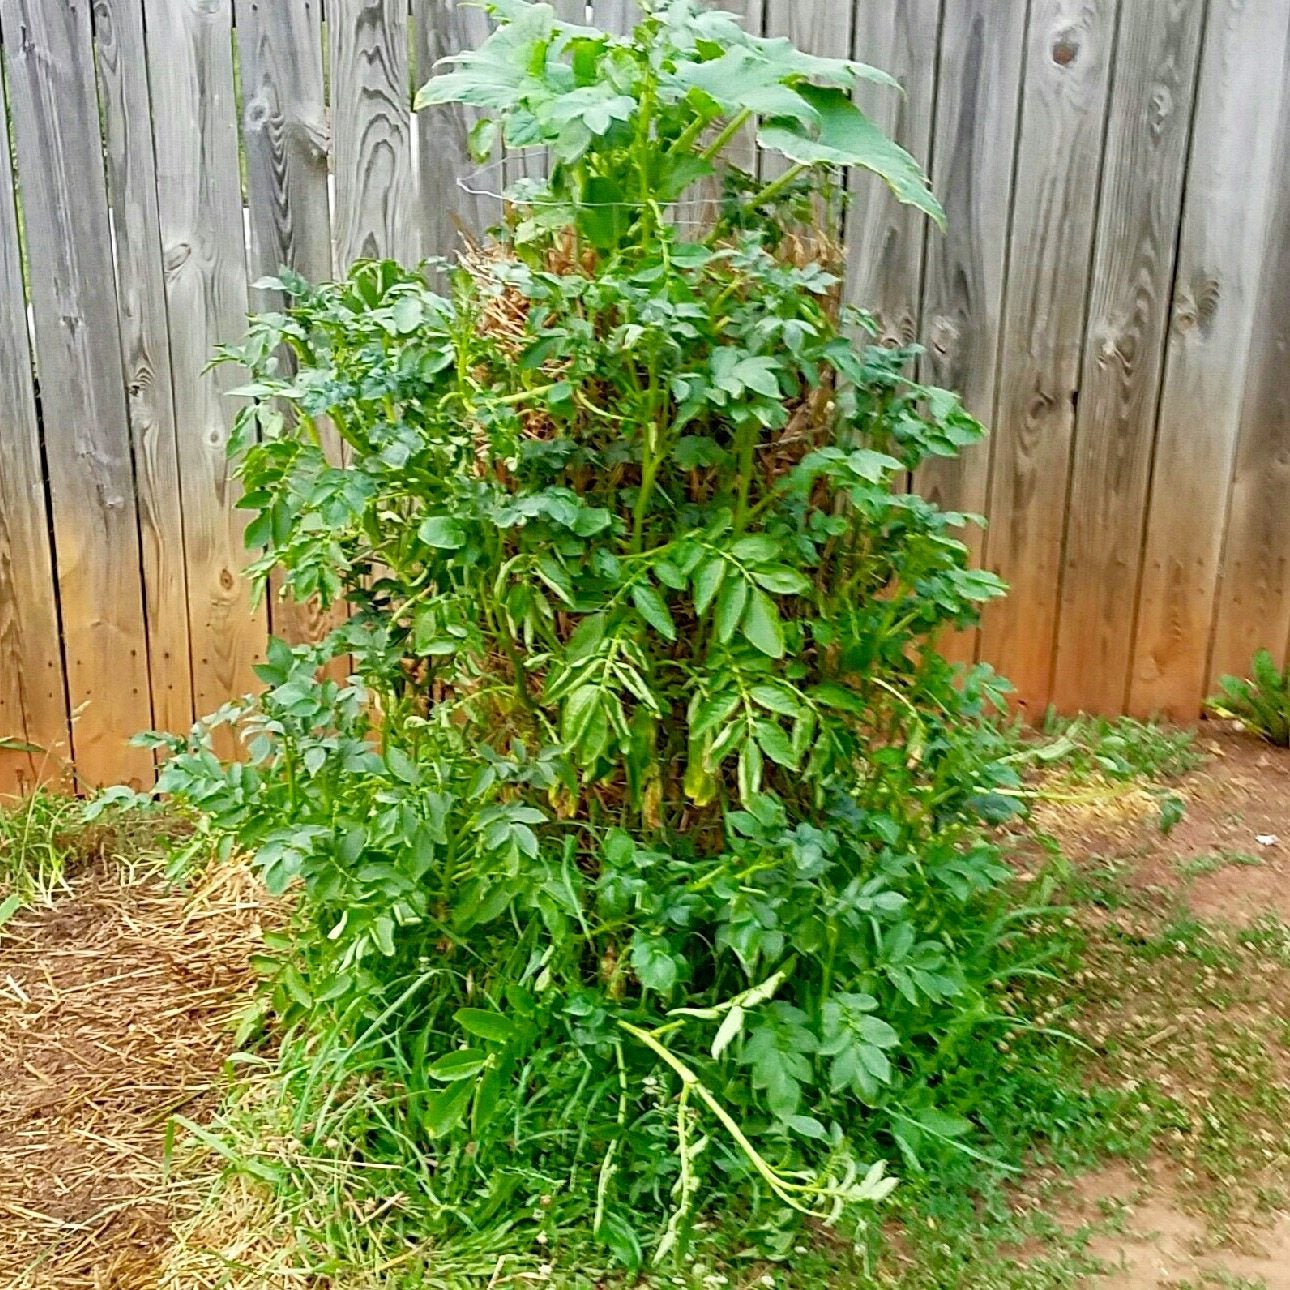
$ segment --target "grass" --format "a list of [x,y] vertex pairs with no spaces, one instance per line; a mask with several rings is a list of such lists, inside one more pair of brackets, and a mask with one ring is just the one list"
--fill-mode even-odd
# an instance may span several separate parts
[[1173,866],[1180,877],[1191,878],[1210,875],[1226,868],[1236,866],[1257,867],[1264,863],[1260,857],[1245,852],[1229,851],[1220,851],[1191,857],[1179,858]]
[[[993,1164],[951,1153],[924,1176],[910,1169],[877,1223],[854,1241],[819,1228],[778,1233],[778,1261],[741,1254],[740,1214],[700,1222],[687,1259],[632,1279],[608,1271],[604,1251],[573,1234],[587,1227],[560,1178],[536,1179],[497,1197],[493,1219],[462,1236],[435,1201],[435,1177],[470,1162],[440,1160],[429,1143],[399,1141],[391,1110],[404,1093],[398,1082],[380,1084],[317,1037],[295,1036],[237,1061],[223,1109],[212,1123],[177,1132],[190,1154],[223,1159],[223,1178],[181,1233],[161,1285],[168,1290],[244,1290],[314,1284],[334,1290],[426,1290],[540,1284],[568,1287],[670,1287],[801,1290],[826,1284],[892,1290],[1057,1290],[1084,1285],[1100,1268],[1094,1238],[1124,1228],[1126,1209],[1110,1200],[1090,1214],[1072,1203],[1078,1176],[1112,1158],[1138,1170],[1150,1159],[1171,1171],[1187,1210],[1202,1218],[1215,1241],[1235,1240],[1290,1203],[1283,1181],[1290,1177],[1290,1083],[1285,1066],[1290,1040],[1290,928],[1270,917],[1240,929],[1197,920],[1181,901],[1131,884],[1129,862],[1112,855],[1069,872],[1071,970],[1011,989],[998,1006],[1074,1039],[1062,1045],[1017,1028],[997,1069],[990,1135]],[[0,883],[26,900],[49,900],[88,856],[130,856],[132,828],[156,829],[155,819],[116,827],[109,837],[86,832],[74,802],[39,795],[0,816]],[[1189,739],[1132,723],[1087,723],[1046,734],[1069,750],[1040,764],[1044,771],[1091,783],[1119,776],[1103,760],[1156,784],[1180,775],[1198,756]],[[1259,862],[1245,853],[1216,852],[1176,863],[1183,878]],[[532,1255],[505,1253],[520,1206],[547,1234]],[[1256,1287],[1259,1282],[1208,1272],[1176,1284],[1201,1289]]]
[[67,865],[78,851],[73,835],[80,820],[82,805],[74,799],[39,788],[27,798],[0,802],[0,921],[7,921],[19,907],[30,904],[48,904],[64,887]]

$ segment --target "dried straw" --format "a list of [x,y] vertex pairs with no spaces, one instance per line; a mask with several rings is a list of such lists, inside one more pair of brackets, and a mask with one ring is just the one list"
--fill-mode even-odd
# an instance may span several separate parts
[[131,1290],[156,1287],[173,1224],[195,1211],[211,1179],[208,1170],[171,1177],[165,1160],[168,1126],[174,1112],[200,1120],[217,1100],[221,1069],[231,1045],[231,1021],[247,1000],[251,982],[249,957],[260,943],[260,921],[267,912],[253,879],[243,866],[217,866],[193,893],[180,893],[153,876],[129,873],[105,861],[73,881],[71,894],[51,908],[20,915],[0,932],[0,1284],[15,1290]]

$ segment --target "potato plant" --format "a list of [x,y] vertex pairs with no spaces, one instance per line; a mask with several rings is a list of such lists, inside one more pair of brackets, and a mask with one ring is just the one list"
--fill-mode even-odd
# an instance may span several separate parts
[[[988,1151],[976,1111],[988,1094],[988,1057],[1007,1017],[995,994],[1043,957],[988,828],[1015,812],[1017,777],[991,721],[1003,686],[986,668],[952,668],[934,648],[943,633],[970,626],[1001,584],[969,566],[958,516],[905,489],[910,472],[981,438],[956,396],[911,377],[913,353],[872,347],[867,316],[841,307],[836,250],[807,221],[843,166],[869,169],[901,198],[940,218],[918,166],[851,103],[857,81],[888,79],[864,64],[809,56],[683,0],[661,5],[626,39],[556,21],[548,5],[497,0],[495,34],[422,90],[422,103],[463,102],[484,113],[475,143],[549,149],[548,179],[516,187],[497,236],[430,276],[389,263],[360,263],[343,282],[316,287],[283,273],[286,311],[257,318],[236,357],[253,374],[235,438],[258,573],[293,598],[347,606],[345,621],[320,645],[271,644],[261,692],[164,744],[162,791],[191,804],[226,845],[250,852],[268,887],[298,896],[290,932],[270,944],[266,1006],[290,1034],[340,1034],[345,1061],[302,1085],[301,1131],[359,1078],[380,1091],[381,1109],[353,1147],[376,1160],[427,1151],[419,1179],[451,1232],[505,1211],[522,1242],[537,1239],[554,1207],[630,1267],[683,1249],[698,1217],[735,1206],[764,1243],[801,1213],[855,1224],[891,1188],[882,1161],[917,1171],[946,1151]],[[732,163],[729,151],[751,129],[790,169],[764,184]],[[241,732],[245,759],[221,764],[209,741],[219,724]],[[680,202],[720,192],[701,228],[677,216]]]

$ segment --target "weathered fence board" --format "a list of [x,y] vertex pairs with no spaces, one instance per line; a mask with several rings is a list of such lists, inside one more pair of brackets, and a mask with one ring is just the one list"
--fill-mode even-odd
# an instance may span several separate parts
[[[267,632],[263,607],[253,607],[250,587],[239,572],[244,560],[245,513],[235,510],[239,490],[227,457],[227,442],[235,407],[227,395],[243,378],[232,366],[206,367],[217,346],[236,342],[244,332],[247,307],[246,255],[239,171],[238,127],[231,59],[231,5],[228,0],[145,0],[149,76],[154,105],[153,129],[157,158],[158,199],[179,440],[195,703],[202,713],[255,686],[252,665],[262,651]],[[157,606],[157,613],[179,612],[178,606]]]
[[[849,203],[845,218],[845,244],[864,251],[847,257],[846,299],[872,312],[878,325],[877,341],[888,346],[907,346],[919,340],[924,258],[928,223],[921,213],[898,202],[887,188],[857,169],[848,178]],[[863,85],[857,94],[860,107],[928,169],[935,93],[935,61],[941,17],[941,0],[872,0],[856,8],[852,56],[891,73],[903,85],[903,95],[878,85]]]
[[[929,168],[949,218],[942,234],[862,171],[845,174],[846,299],[875,312],[881,344],[924,344],[923,374],[958,389],[995,435],[958,462],[933,462],[915,482],[938,501],[993,517],[973,551],[1014,585],[1010,601],[990,609],[982,630],[945,642],[953,658],[989,660],[1014,677],[1023,705],[1196,715],[1217,670],[1241,670],[1256,647],[1290,650],[1290,87],[1290,0],[710,0],[763,35],[785,35],[821,55],[849,55],[893,71],[906,93],[861,84],[860,104]],[[87,779],[143,778],[151,762],[123,741],[150,720],[172,728],[250,687],[269,624],[292,640],[315,636],[327,625],[313,609],[251,603],[236,480],[225,457],[239,371],[206,366],[216,347],[243,335],[247,308],[279,304],[248,284],[284,264],[315,280],[343,270],[357,257],[449,255],[502,219],[504,183],[544,172],[541,150],[472,161],[466,143],[477,112],[449,106],[412,118],[411,95],[442,59],[485,38],[490,17],[462,0],[233,0],[0,0],[0,52],[16,155],[0,150],[0,733],[75,755]],[[633,0],[553,0],[560,17],[627,32],[640,17]],[[0,790],[33,777],[40,755],[0,752]],[[685,229],[708,214],[720,185],[706,182],[676,216]],[[740,164],[779,175],[782,162],[755,156],[752,128],[740,135]]]
[[73,750],[81,775],[91,783],[142,778],[151,772],[150,754],[121,746],[123,736],[152,722],[134,478],[115,298],[107,201],[98,120],[88,0],[53,5],[40,0],[4,0],[0,13],[4,33],[18,177],[24,212],[35,342],[69,695],[74,714]]
[[[968,411],[992,424],[997,386],[997,356],[1009,243],[1009,217],[1025,28],[1025,5],[994,0],[955,0],[945,5],[937,78],[937,101],[931,152],[933,182],[946,209],[947,231],[930,230],[922,312],[926,375],[935,382],[961,391]],[[989,486],[990,446],[983,443],[956,459],[931,461],[918,473],[917,487],[938,502],[975,515],[985,511]],[[958,661],[969,661],[975,650],[977,633],[960,633],[942,643],[946,655]],[[983,535],[975,525],[963,534],[975,557],[981,554]]]
[[1165,339],[1204,0],[1162,0],[1158,5],[1122,5],[1100,205],[1069,505],[1057,645],[1054,701],[1059,707],[1119,710],[1127,700],[1135,602]]
[[331,0],[328,11],[334,172],[336,179],[336,271],[344,273],[356,259],[388,257],[411,260],[418,251],[411,223],[412,178],[409,71],[408,8],[406,0]]
[[174,610],[187,605],[187,577],[167,308],[160,253],[161,241],[142,14],[137,0],[96,0],[93,11],[109,195],[112,203],[118,313],[134,461],[145,593],[150,607],[147,624],[153,719],[159,729],[183,729],[194,717],[188,612]]
[[[478,114],[458,104],[423,113],[418,124],[418,220],[422,235],[420,253],[424,256],[448,256],[460,246],[462,230],[478,235],[501,220],[501,201],[483,193],[498,182],[492,173],[482,169],[471,159],[466,141]],[[478,44],[488,33],[488,19],[481,9],[451,0],[413,0],[415,59],[415,83],[418,87],[430,79],[439,60]]]
[[1253,337],[1255,303],[1264,273],[1268,226],[1277,199],[1277,133],[1267,125],[1282,98],[1288,72],[1286,6],[1275,0],[1218,0],[1209,11],[1168,342],[1139,605],[1130,710],[1189,716],[1206,692],[1209,634],[1226,517],[1226,504]]
[[48,772],[48,759],[64,758],[69,751],[65,680],[50,548],[39,428],[35,401],[9,143],[9,125],[4,97],[0,96],[0,530],[0,737],[37,748],[31,754],[20,748],[0,749],[0,795],[19,791]]
[[1012,229],[1025,232],[1011,240],[1000,350],[986,562],[1013,587],[1008,599],[988,609],[981,633],[981,653],[1010,677],[1026,709],[1043,712],[1050,690],[1071,441],[1074,426],[1085,324],[1097,186],[1117,10],[1116,0],[1033,0],[1026,51]]
[[1211,674],[1245,673],[1253,650],[1266,647],[1278,654],[1290,648],[1290,448],[1290,128],[1290,93],[1283,95],[1276,149],[1279,164],[1275,184],[1276,200],[1262,257],[1261,284],[1253,318],[1251,355],[1244,394],[1210,664]]

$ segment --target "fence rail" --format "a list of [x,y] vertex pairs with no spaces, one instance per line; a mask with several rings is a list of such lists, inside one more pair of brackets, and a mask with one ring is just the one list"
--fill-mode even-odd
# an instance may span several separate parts
[[[1215,673],[1241,668],[1260,645],[1285,656],[1290,640],[1290,0],[723,0],[756,27],[829,55],[847,52],[895,72],[906,95],[864,87],[865,106],[928,166],[950,217],[943,236],[865,177],[849,178],[847,296],[874,309],[885,341],[923,341],[929,375],[957,388],[995,431],[989,445],[927,472],[920,485],[947,503],[992,517],[976,550],[1015,590],[955,652],[981,655],[1012,676],[1024,704],[1194,717]],[[284,263],[317,280],[364,256],[450,253],[460,227],[483,229],[500,213],[496,199],[466,183],[465,110],[413,119],[409,93],[440,57],[479,40],[487,17],[454,1],[211,0],[0,0],[0,733],[74,759],[87,781],[144,780],[152,766],[125,738],[149,724],[177,728],[247,687],[270,629],[297,637],[309,628],[298,608],[254,605],[243,577],[242,523],[225,454],[236,372],[205,367],[215,345],[239,338],[248,310],[275,303],[250,283]],[[633,16],[630,0],[555,0],[558,12],[622,29]],[[38,774],[43,754],[0,750],[0,792]]]

